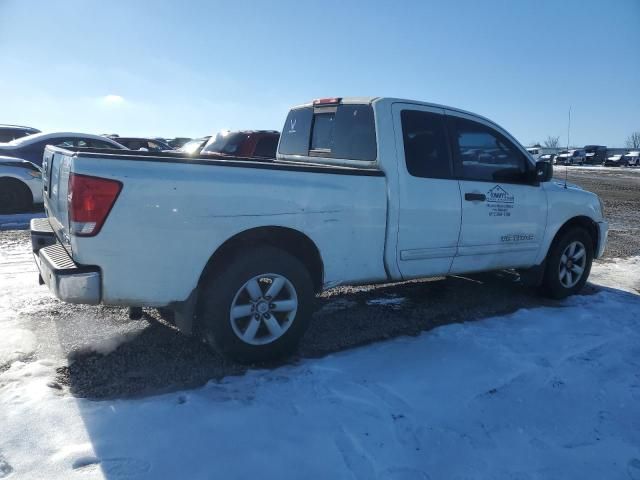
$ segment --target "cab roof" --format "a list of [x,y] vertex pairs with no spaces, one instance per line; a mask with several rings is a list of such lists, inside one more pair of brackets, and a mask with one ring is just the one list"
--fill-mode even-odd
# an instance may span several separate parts
[[[415,100],[392,97],[358,96],[354,96],[352,97],[328,97],[332,99],[338,99],[340,100],[339,104],[372,104],[370,105],[381,103],[391,104],[396,103],[404,103],[435,108],[453,111],[459,113],[475,117],[501,128],[500,126],[493,121],[481,115],[455,107],[434,103]],[[314,106],[314,100],[310,101],[310,102],[292,107],[291,109],[294,109]]]

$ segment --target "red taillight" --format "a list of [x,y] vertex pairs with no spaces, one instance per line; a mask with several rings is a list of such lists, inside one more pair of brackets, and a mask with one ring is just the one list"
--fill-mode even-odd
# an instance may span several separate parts
[[93,236],[99,233],[122,188],[122,183],[114,180],[77,174],[71,173],[69,179],[68,203],[70,228],[71,233],[77,236]]
[[341,102],[341,98],[337,97],[332,97],[330,98],[322,98],[313,100],[313,104],[314,106],[323,105],[333,105],[338,104]]

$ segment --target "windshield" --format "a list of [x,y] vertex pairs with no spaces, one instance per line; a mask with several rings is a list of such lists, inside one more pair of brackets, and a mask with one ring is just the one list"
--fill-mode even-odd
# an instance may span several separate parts
[[220,132],[215,137],[211,138],[203,149],[202,153],[212,153],[233,154],[237,152],[242,142],[249,136],[245,133]]

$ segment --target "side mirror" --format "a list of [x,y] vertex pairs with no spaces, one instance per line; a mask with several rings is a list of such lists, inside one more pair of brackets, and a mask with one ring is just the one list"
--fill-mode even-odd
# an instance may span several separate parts
[[537,161],[535,171],[536,181],[540,183],[550,181],[553,176],[553,166],[551,162],[543,161]]

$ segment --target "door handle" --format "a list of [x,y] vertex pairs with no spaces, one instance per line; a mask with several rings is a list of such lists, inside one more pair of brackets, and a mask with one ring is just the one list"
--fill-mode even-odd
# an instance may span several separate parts
[[465,200],[468,201],[484,201],[486,200],[486,196],[485,194],[477,193],[465,193]]

